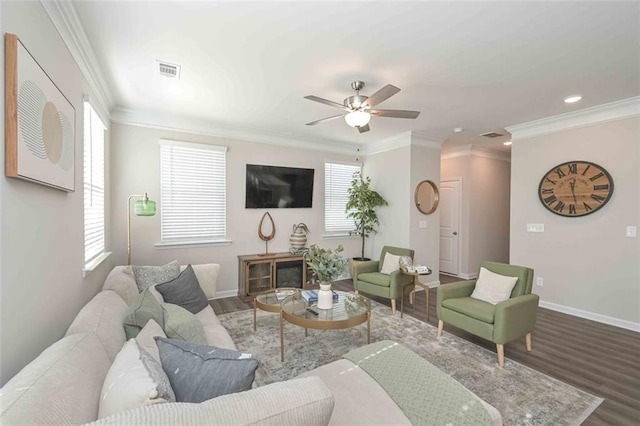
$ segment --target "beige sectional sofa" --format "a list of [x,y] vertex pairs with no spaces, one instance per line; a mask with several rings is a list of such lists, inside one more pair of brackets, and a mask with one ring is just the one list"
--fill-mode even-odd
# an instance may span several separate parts
[[[103,419],[97,419],[100,396],[103,383],[111,364],[126,341],[122,324],[128,305],[138,293],[133,276],[126,267],[116,267],[107,278],[102,291],[83,307],[62,339],[52,345],[8,382],[0,391],[0,425],[43,424],[83,424],[97,421],[98,424],[258,424],[288,425],[365,424],[410,424],[409,420],[379,385],[350,361],[343,359],[311,371],[298,378],[212,399],[199,404],[183,403],[156,404],[126,411]],[[228,333],[221,325],[212,308],[208,306],[196,315],[204,327],[208,344],[229,349],[237,349]],[[207,297],[214,297],[217,265],[192,265]],[[501,424],[500,414],[494,408],[480,400],[490,413],[493,424]]]

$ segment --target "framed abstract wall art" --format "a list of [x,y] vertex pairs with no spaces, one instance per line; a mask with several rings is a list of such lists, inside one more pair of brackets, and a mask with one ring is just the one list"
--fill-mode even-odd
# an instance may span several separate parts
[[5,40],[5,176],[24,179],[66,191],[74,191],[75,164],[75,110],[73,106],[20,41],[16,35],[7,33]]

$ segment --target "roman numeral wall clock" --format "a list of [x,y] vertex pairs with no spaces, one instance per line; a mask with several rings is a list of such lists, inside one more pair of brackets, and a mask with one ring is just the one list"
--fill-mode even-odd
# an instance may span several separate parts
[[610,199],[613,193],[614,183],[610,174],[602,167],[594,163],[583,161],[570,161],[555,166],[544,175],[539,184],[538,193],[541,202],[550,212],[566,217],[578,217],[588,215],[602,208]]

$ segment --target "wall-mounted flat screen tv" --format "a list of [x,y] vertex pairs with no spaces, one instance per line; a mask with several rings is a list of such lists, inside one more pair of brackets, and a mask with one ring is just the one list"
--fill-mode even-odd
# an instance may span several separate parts
[[246,164],[246,208],[312,208],[314,169],[284,167]]

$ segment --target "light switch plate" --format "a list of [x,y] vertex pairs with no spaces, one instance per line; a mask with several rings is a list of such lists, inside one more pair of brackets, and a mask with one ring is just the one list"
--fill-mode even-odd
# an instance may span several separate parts
[[528,223],[526,226],[527,233],[528,232],[544,232],[544,224],[542,223]]
[[634,238],[637,237],[637,227],[635,226],[627,226],[626,229],[626,237]]
[[428,221],[423,220],[419,221],[419,228],[427,228],[427,222]]

